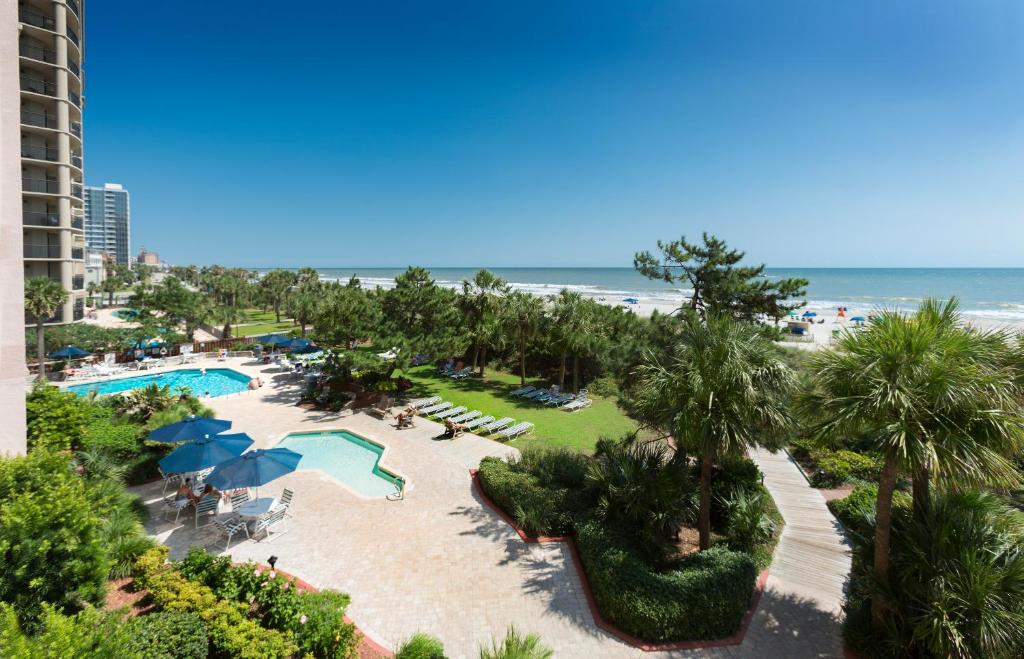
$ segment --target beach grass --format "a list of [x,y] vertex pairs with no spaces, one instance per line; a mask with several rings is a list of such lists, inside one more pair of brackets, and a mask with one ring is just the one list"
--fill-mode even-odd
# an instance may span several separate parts
[[[411,368],[405,374],[414,384],[410,397],[438,395],[447,401],[500,418],[507,416],[518,420],[535,423],[533,434],[513,440],[510,444],[520,449],[532,446],[564,447],[590,452],[601,437],[618,438],[637,429],[637,423],[625,415],[617,405],[615,400],[595,397],[591,406],[578,412],[570,413],[555,407],[511,397],[507,394],[519,386],[519,376],[497,371],[488,371],[483,379],[475,377],[458,380],[436,374],[436,368],[430,365]],[[539,387],[548,384],[540,380],[528,379],[529,383]]]

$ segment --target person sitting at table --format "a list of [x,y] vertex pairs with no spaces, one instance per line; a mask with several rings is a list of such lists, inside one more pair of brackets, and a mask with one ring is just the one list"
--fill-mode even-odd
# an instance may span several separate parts
[[69,379],[76,374],[76,370],[70,364],[66,364],[62,371],[65,379]]
[[207,483],[198,495],[190,493],[190,499],[194,504],[198,504],[203,499],[209,496],[221,497],[225,496],[211,484]]
[[184,478],[178,488],[175,495],[175,502],[186,502],[191,501],[194,495],[192,488],[192,482],[190,478]]

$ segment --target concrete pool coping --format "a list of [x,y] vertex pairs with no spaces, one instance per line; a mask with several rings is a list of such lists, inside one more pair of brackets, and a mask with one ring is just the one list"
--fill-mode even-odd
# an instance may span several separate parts
[[392,498],[393,495],[375,496],[370,496],[359,493],[347,484],[319,468],[304,468],[300,466],[297,471],[319,472],[321,477],[338,485],[347,492],[360,499],[371,500],[385,499],[391,501],[401,500],[405,499],[407,493],[412,491],[413,487],[411,480],[406,476],[384,464],[386,458],[391,450],[388,445],[377,439],[372,439],[347,428],[326,428],[314,430],[286,431],[272,443],[271,447],[279,447],[283,441],[292,436],[305,435],[322,435],[332,433],[348,433],[366,442],[383,449],[375,466],[382,471],[386,472],[396,479],[400,479],[403,484],[398,493],[399,498]]

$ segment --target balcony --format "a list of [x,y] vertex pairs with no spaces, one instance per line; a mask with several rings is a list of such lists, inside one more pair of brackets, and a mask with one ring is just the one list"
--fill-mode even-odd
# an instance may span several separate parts
[[80,216],[72,216],[71,221],[71,228],[81,230],[84,228],[84,218]]
[[71,250],[71,258],[74,260],[84,260],[84,247],[73,247]]
[[79,169],[82,169],[82,159],[81,155],[75,154],[71,154],[71,164]]
[[84,299],[80,298],[75,301],[73,309],[73,320],[78,321],[83,319],[85,314],[84,307]]
[[77,107],[81,108],[81,100],[78,94],[70,91],[68,93],[68,99]]
[[72,183],[71,190],[71,195],[79,199],[83,199],[83,186],[80,184]]
[[74,275],[72,278],[72,290],[83,290],[85,286],[84,281],[84,275]]
[[77,46],[80,45],[78,36],[76,32],[69,27],[66,27],[66,34],[69,40]]
[[46,227],[59,227],[60,223],[60,219],[59,214],[40,211],[23,211],[23,225],[27,226]]
[[58,122],[56,114],[43,113],[33,111],[21,110],[21,123],[23,124],[53,129],[57,128]]
[[69,60],[67,65],[69,69],[76,77],[81,78],[81,74],[80,67],[74,62]]
[[60,245],[45,245],[25,243],[23,247],[24,251],[24,258],[59,259],[61,250]]
[[51,96],[56,96],[57,92],[57,88],[55,83],[23,75],[20,76],[21,88],[24,91]]
[[66,0],[66,4],[72,11],[76,16],[81,17],[79,5],[75,0]]
[[59,181],[51,179],[41,179],[26,177],[22,177],[23,191],[32,192],[37,192],[55,194],[59,194]]
[[27,145],[23,144],[21,148],[21,156],[24,158],[29,158],[54,162],[58,160],[59,152],[57,148],[43,145]]
[[[57,312],[52,316],[44,321],[46,324],[62,322],[63,314],[63,308],[58,308]],[[37,321],[35,317],[27,312],[25,314],[25,325],[35,325]]]
[[81,139],[82,135],[82,127],[81,122],[71,122],[70,128],[70,132],[78,138]]
[[19,54],[24,57],[52,64],[56,62],[56,52],[53,50],[34,45],[23,43],[19,43]]
[[28,9],[19,8],[19,21],[30,25],[52,31],[55,30],[55,23],[54,19]]

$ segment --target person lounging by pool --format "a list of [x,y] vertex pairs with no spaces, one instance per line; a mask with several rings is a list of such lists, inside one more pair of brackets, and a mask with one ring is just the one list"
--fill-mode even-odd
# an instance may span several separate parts
[[416,408],[410,405],[410,406],[396,416],[396,428],[400,429],[408,426],[412,426],[412,421],[416,414]]
[[442,437],[449,439],[454,439],[464,428],[462,425],[454,422],[450,419],[445,419],[444,425],[445,427],[445,431]]

